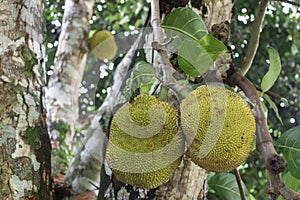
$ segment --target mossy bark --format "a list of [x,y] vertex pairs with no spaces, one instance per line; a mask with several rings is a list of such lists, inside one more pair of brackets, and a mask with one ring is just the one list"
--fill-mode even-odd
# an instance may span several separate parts
[[0,91],[0,184],[0,195],[1,199],[51,199],[50,188],[50,143],[46,127],[44,122],[42,94],[43,88],[43,78],[44,64],[43,59],[45,55],[45,48],[42,43],[43,42],[41,21],[42,13],[44,8],[41,0],[17,0],[13,1],[0,1],[0,17],[1,21],[0,26]]

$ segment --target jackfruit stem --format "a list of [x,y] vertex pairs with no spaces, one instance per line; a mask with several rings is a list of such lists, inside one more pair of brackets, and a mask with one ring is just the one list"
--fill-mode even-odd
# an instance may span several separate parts
[[162,85],[161,84],[160,90],[158,95],[158,99],[162,101],[166,101],[168,96],[169,89],[166,87]]

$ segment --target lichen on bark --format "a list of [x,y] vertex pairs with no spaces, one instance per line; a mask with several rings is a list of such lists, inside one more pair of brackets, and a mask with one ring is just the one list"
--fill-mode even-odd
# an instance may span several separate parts
[[0,193],[1,199],[50,199],[50,190],[49,186],[50,178],[50,143],[45,125],[41,122],[42,114],[42,104],[41,93],[43,85],[43,77],[39,72],[43,71],[45,66],[43,60],[45,56],[45,48],[42,43],[43,42],[41,20],[43,8],[43,2],[39,0],[34,1],[30,0],[16,0],[14,1],[0,1],[0,17],[1,21],[0,26],[0,100],[0,164],[1,168],[0,183]]

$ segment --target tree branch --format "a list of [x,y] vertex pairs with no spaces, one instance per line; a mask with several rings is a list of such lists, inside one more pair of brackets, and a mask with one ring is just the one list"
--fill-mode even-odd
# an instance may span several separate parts
[[[103,162],[105,151],[105,147],[107,140],[106,136],[108,128],[109,121],[115,105],[116,105],[121,86],[125,81],[127,73],[133,58],[139,42],[141,38],[141,35],[139,35],[135,42],[131,47],[126,55],[118,65],[114,73],[113,82],[112,88],[110,93],[106,97],[100,108],[98,110],[85,134],[86,136],[82,147],[78,151],[73,161],[69,167],[67,172],[65,176],[65,181],[69,182],[73,190],[77,192],[83,192],[87,190],[93,191],[95,188],[92,184],[98,185],[100,180],[101,182],[100,188],[102,189],[104,181],[99,179],[100,170],[102,169],[101,166],[103,167]],[[85,183],[90,182],[90,185]]]
[[256,145],[257,149],[262,155],[264,159],[265,165],[269,173],[267,192],[269,196],[269,199],[277,199],[280,194],[286,199],[298,199],[299,195],[292,190],[286,187],[282,181],[281,177],[281,173],[285,168],[285,161],[282,157],[278,155],[273,145],[273,140],[269,132],[267,124],[267,120],[264,113],[262,105],[260,101],[259,96],[255,87],[247,78],[243,76],[239,73],[235,72],[229,77],[229,81],[231,85],[236,85],[242,89],[246,95],[254,104],[253,112],[256,122]]
[[79,115],[79,107],[78,102],[79,90],[84,71],[89,49],[86,40],[88,34],[90,30],[90,26],[89,21],[93,12],[93,7],[95,0],[80,1],[66,0],[65,2],[65,6],[61,33],[59,37],[59,43],[55,56],[53,73],[50,77],[45,95],[45,100],[47,111],[47,120],[49,124],[49,129],[50,135],[58,130],[55,122],[60,122],[70,127],[71,133],[67,133],[65,141],[69,148],[72,148],[72,140],[75,133],[75,128],[77,124],[77,120]]
[[243,62],[241,66],[240,73],[243,75],[245,75],[250,68],[251,66],[259,45],[260,31],[261,33],[262,24],[264,20],[265,12],[266,8],[268,4],[268,0],[262,0],[260,6],[257,17],[256,18],[252,25],[252,29],[249,43],[248,44],[245,57]]

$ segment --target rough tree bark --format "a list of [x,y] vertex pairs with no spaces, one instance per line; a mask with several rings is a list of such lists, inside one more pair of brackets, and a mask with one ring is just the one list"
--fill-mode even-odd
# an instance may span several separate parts
[[0,193],[1,199],[51,199],[50,186],[50,143],[44,119],[42,98],[44,79],[44,65],[45,49],[43,42],[41,18],[44,7],[41,0],[16,0],[12,1],[0,1],[0,88],[0,154]]
[[204,0],[205,4],[207,5],[208,11],[207,15],[206,24],[209,30],[214,24],[219,24],[226,21],[230,22],[231,20],[232,15],[233,1],[231,0]]

